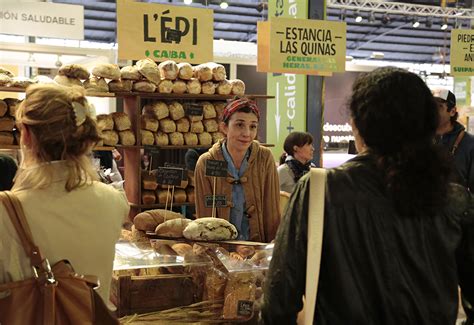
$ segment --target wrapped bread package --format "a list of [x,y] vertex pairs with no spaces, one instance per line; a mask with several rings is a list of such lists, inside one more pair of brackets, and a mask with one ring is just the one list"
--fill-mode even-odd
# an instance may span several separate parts
[[194,145],[198,145],[198,143],[199,143],[197,134],[188,132],[183,134],[184,138],[185,144],[190,146]]
[[208,119],[215,118],[216,116],[216,111],[213,104],[209,102],[205,101],[201,102],[201,103],[203,106],[203,117],[204,119]]
[[132,91],[133,83],[133,81],[132,80],[128,80],[122,79],[124,80],[113,80],[108,83],[109,91],[112,92],[128,92]]
[[138,70],[135,66],[125,66],[120,69],[121,77],[122,80],[140,80],[142,77]]
[[201,82],[196,78],[191,78],[191,79],[187,81],[187,92],[190,94],[200,94],[202,89],[201,84]]
[[0,120],[0,131],[7,131],[12,132],[14,127],[15,127],[15,120],[11,117],[1,117]]
[[226,73],[225,67],[223,65],[212,62],[207,64],[210,65],[212,72],[213,78],[211,78],[215,81],[220,81],[225,80],[227,76]]
[[185,81],[181,80],[175,80],[174,82],[173,80],[173,85],[172,92],[178,94],[182,94],[186,93],[187,89],[187,84]]
[[176,121],[175,121],[177,129],[176,131],[179,132],[184,133],[189,132],[190,127],[190,123],[188,119],[185,117],[184,117],[180,119]]
[[163,132],[159,131],[155,133],[155,145],[160,146],[165,146],[169,144],[169,139],[167,134]]
[[164,118],[166,119],[162,119],[159,121],[160,125],[160,130],[165,133],[169,133],[176,132],[176,125],[174,121],[168,118]]
[[0,117],[3,117],[8,111],[8,105],[5,101],[0,99]]
[[191,122],[190,131],[190,132],[195,133],[200,133],[204,132],[204,127],[202,121],[197,121],[195,122]]
[[186,192],[184,189],[175,189],[173,198],[175,203],[184,203],[187,201],[187,197]]
[[150,190],[154,191],[157,189],[158,185],[157,181],[156,176],[154,173],[150,173],[146,171],[143,171],[142,176],[142,188],[146,190]]
[[155,194],[154,191],[149,191],[146,190],[142,191],[142,203],[147,205],[148,204],[155,204],[156,200]]
[[229,81],[232,85],[232,93],[233,95],[242,96],[245,94],[245,84],[242,80],[236,79],[232,80]]
[[84,80],[84,79],[88,79],[90,75],[89,71],[83,66],[78,64],[67,64],[69,65],[64,65],[59,68],[58,73],[60,75],[64,75],[69,77],[76,78]]
[[222,95],[228,95],[232,93],[232,84],[227,80],[223,80],[217,83],[217,88],[216,90],[217,94]]
[[212,132],[216,132],[220,129],[219,128],[217,121],[214,119],[206,119],[208,120],[203,120],[203,124],[204,124],[205,131],[210,133]]
[[158,86],[161,80],[161,74],[157,64],[151,59],[147,58],[142,60],[137,61],[136,66],[140,74],[142,75],[148,80],[154,84]]
[[224,138],[225,137],[223,133],[219,132],[214,132],[212,133],[211,134],[212,138],[212,142],[215,143]]
[[207,81],[209,82],[203,82],[201,86],[201,91],[203,94],[207,94],[210,95],[215,94],[216,90],[216,84],[211,81]]
[[204,82],[212,80],[213,77],[212,70],[209,64],[199,64],[201,65],[195,66],[193,67],[194,73],[194,77],[198,79],[200,82]]
[[199,141],[199,145],[203,145],[210,146],[212,143],[212,138],[211,134],[207,132],[202,132],[204,133],[199,133],[198,136]]
[[0,145],[12,145],[14,142],[14,137],[12,133],[13,132],[1,132],[0,130]]
[[159,84],[158,87],[158,92],[161,93],[172,93],[173,89],[173,81],[166,79],[162,79]]
[[179,69],[177,65],[174,61],[170,60],[169,60],[161,62],[158,66],[161,74],[161,77],[170,80],[175,80],[178,76]]
[[107,78],[108,79],[115,80],[119,80],[121,75],[121,74],[120,70],[118,66],[114,64],[99,64],[92,69],[92,74],[97,77]]
[[181,218],[177,219],[168,220],[164,222],[156,227],[155,232],[158,235],[169,237],[178,238],[182,238],[184,229],[186,228],[191,221],[192,220]]
[[0,74],[0,86],[9,86],[11,82],[11,77],[7,76],[9,75],[4,74]]
[[137,81],[133,83],[132,90],[139,92],[141,92],[152,93],[156,91],[156,85],[149,81],[143,80],[141,81]]
[[119,138],[117,131],[107,130],[101,133],[101,136],[103,140],[103,144],[107,146],[114,146],[118,144]]
[[171,145],[180,146],[184,145],[184,138],[182,133],[178,132],[168,133],[169,138],[169,142]]
[[236,319],[240,318],[244,320],[248,318],[248,315],[241,315],[239,312],[240,308],[239,307],[241,301],[248,301],[252,302],[255,301],[256,289],[255,280],[256,282],[255,275],[251,272],[234,272],[229,274],[224,295],[223,319]]
[[132,145],[135,145],[136,141],[134,133],[130,130],[125,130],[123,131],[119,131],[120,144],[130,146]]
[[226,102],[214,102],[214,106],[218,120],[222,120],[222,118],[223,112],[227,104]]
[[71,87],[72,86],[78,86],[82,87],[83,85],[80,79],[76,78],[73,78],[62,75],[57,75],[54,77],[54,81],[58,84],[65,86]]
[[159,123],[157,119],[148,115],[142,115],[141,118],[141,128],[147,130],[154,132],[158,131]]
[[173,101],[168,105],[170,118],[176,121],[184,117],[185,116],[185,112],[183,107],[179,102],[175,101]]
[[94,76],[84,81],[83,85],[84,87],[87,91],[96,92],[108,92],[109,88],[107,83],[105,79]]
[[180,63],[177,65],[179,70],[178,75],[179,78],[185,80],[190,80],[193,76],[193,68],[190,63],[184,62],[182,63]]
[[99,128],[102,131],[109,130],[113,130],[114,128],[114,122],[112,116],[108,114],[100,114],[96,116],[98,129]]
[[187,198],[188,202],[193,203],[195,203],[195,192],[194,187],[188,187],[186,190]]
[[127,114],[122,112],[115,112],[111,114],[114,121],[114,124],[115,130],[120,131],[127,130],[131,128],[131,122]]
[[183,234],[185,238],[193,240],[231,240],[237,238],[237,229],[231,223],[224,219],[219,218],[203,217],[205,218],[200,218],[193,221],[184,229]]
[[167,105],[163,102],[159,101],[151,103],[145,105],[142,110],[142,114],[146,115],[151,116],[159,120],[163,119],[169,116],[169,109]]
[[16,98],[4,98],[4,102],[8,105],[8,112],[11,117],[15,117],[16,113],[16,111],[20,103],[20,100]]
[[155,141],[154,133],[148,130],[142,129],[141,132],[141,144],[144,145],[153,145]]
[[12,77],[10,81],[10,85],[11,87],[26,88],[30,85],[35,83],[32,79],[25,77]]

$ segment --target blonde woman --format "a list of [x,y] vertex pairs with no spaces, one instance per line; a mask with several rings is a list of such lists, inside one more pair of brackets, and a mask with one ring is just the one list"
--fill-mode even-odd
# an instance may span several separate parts
[[[21,202],[35,242],[52,264],[64,259],[69,260],[78,274],[98,275],[101,285],[98,292],[105,302],[108,302],[116,240],[119,236],[122,222],[127,216],[129,209],[127,200],[123,193],[97,181],[89,156],[92,148],[100,138],[83,90],[79,88],[71,88],[55,85],[34,85],[27,88],[25,100],[21,104],[17,112],[17,125],[21,133],[21,147],[23,158],[12,191]],[[32,276],[29,258],[25,253],[15,230],[3,205],[0,205],[0,283],[24,279]]]

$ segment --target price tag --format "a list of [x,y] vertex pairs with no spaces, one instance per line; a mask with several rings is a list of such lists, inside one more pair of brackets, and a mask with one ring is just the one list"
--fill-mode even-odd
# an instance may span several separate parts
[[203,115],[203,106],[202,104],[198,104],[188,103],[186,104],[185,105],[185,115],[188,116],[199,116]]
[[245,300],[240,300],[238,301],[237,310],[237,315],[240,316],[251,316],[253,312],[253,301]]
[[[180,164],[176,163],[168,162],[164,162],[164,167],[170,168],[174,168],[186,170],[186,169],[185,165]],[[181,180],[187,180],[187,173],[183,172],[183,179]]]
[[180,186],[183,178],[184,170],[179,168],[158,167],[157,172],[157,183],[163,185]]
[[206,166],[205,175],[208,176],[223,177],[227,177],[228,174],[227,169],[227,163],[226,161],[218,160],[207,160],[206,162]]
[[[215,199],[214,204],[215,202],[215,207],[219,208],[228,206],[227,205],[227,200],[225,195],[215,195]],[[205,197],[205,207],[210,208],[214,207],[213,206],[213,195],[208,195],[206,196]]]

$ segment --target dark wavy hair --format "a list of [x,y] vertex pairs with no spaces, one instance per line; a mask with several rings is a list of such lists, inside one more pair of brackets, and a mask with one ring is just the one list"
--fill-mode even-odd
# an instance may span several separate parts
[[370,152],[375,155],[377,166],[384,174],[387,190],[394,202],[396,210],[402,215],[408,215],[418,212],[433,214],[445,204],[448,184],[451,174],[451,162],[448,155],[434,144],[434,139],[439,117],[436,103],[429,89],[420,77],[415,74],[402,69],[391,67],[383,67],[358,77],[352,88],[352,96],[349,102],[350,113],[354,123]]
[[281,155],[279,160],[280,164],[284,164],[287,156],[288,155],[294,156],[294,146],[301,147],[307,144],[312,144],[313,142],[313,138],[311,134],[307,132],[303,132],[295,131],[296,132],[291,132],[286,138],[284,142],[284,146],[283,147],[285,152]]

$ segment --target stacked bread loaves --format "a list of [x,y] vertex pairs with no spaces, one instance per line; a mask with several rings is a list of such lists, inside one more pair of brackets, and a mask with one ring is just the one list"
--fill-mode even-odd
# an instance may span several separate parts
[[11,145],[15,143],[19,144],[19,133],[15,126],[15,116],[16,110],[20,102],[18,99],[12,98],[6,98],[0,101],[0,145]]
[[97,124],[101,134],[103,140],[103,144],[107,146],[114,146],[118,144],[127,145],[135,145],[136,141],[135,136],[131,128],[131,122],[127,114],[120,112],[109,114],[103,114],[97,115]]

